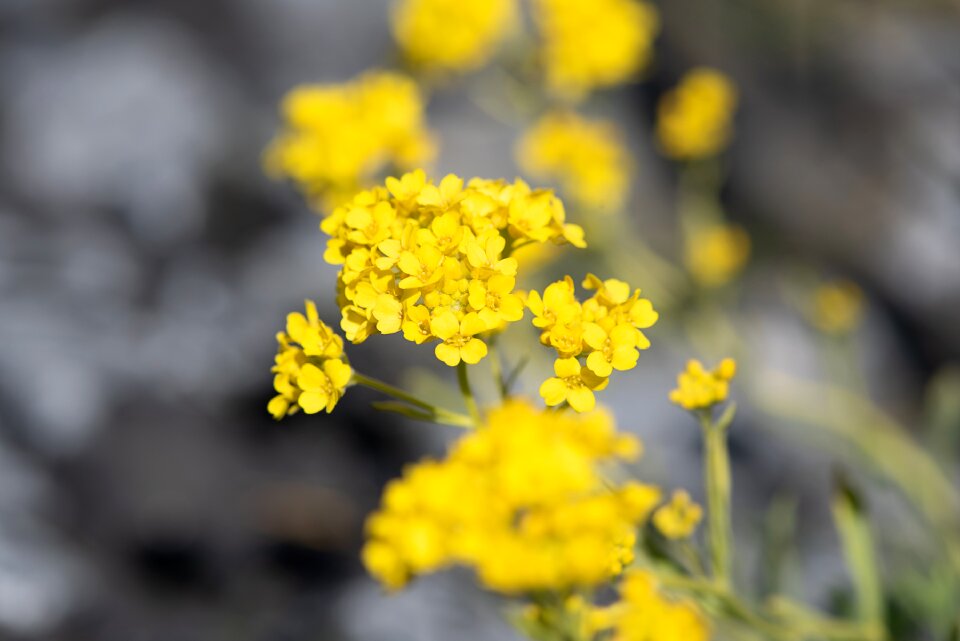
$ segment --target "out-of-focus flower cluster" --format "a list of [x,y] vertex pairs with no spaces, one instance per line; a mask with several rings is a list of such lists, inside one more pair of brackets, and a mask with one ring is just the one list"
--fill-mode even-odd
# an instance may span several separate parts
[[717,287],[727,284],[739,274],[746,264],[750,254],[751,242],[745,230],[736,225],[724,223],[708,223],[694,227],[686,233],[684,251],[684,262],[690,274],[697,283],[704,287]]
[[518,17],[517,0],[491,0],[475,1],[453,0],[402,0],[393,8],[393,35],[407,59],[415,65],[447,71],[460,72],[473,70],[487,63],[503,40],[516,25]]
[[562,98],[573,100],[582,99],[595,89],[606,88],[631,80],[646,64],[651,54],[652,45],[659,28],[659,16],[650,4],[634,0],[534,0],[533,7],[535,21],[539,28],[542,41],[541,55],[546,85],[549,91]]
[[542,294],[535,291],[528,294],[527,305],[534,314],[533,324],[541,330],[540,343],[555,349],[558,357],[554,363],[555,376],[546,380],[540,387],[540,393],[548,406],[555,406],[565,402],[578,412],[591,410],[595,405],[594,391],[605,388],[613,370],[625,371],[635,367],[641,351],[651,344],[641,330],[650,328],[659,317],[649,300],[640,298],[640,289],[632,290],[628,284],[616,279],[602,280],[590,274],[582,285],[595,293],[582,303],[577,300],[574,282],[569,276],[547,286]]
[[669,502],[657,509],[653,518],[654,526],[666,537],[670,539],[681,539],[689,537],[695,530],[702,518],[703,511],[700,505],[693,502],[688,492],[684,490],[675,490]]
[[408,468],[400,479],[391,482],[385,490],[382,507],[367,520],[368,541],[362,553],[367,569],[389,588],[400,588],[412,577],[457,564],[472,568],[486,588],[505,593],[519,593],[599,584],[620,573],[632,559],[637,526],[643,523],[661,496],[658,488],[632,481],[621,484],[607,483],[601,473],[601,466],[638,457],[641,444],[633,437],[616,433],[612,419],[604,412],[580,415],[533,408],[527,401],[513,400],[490,412],[483,426],[459,440],[443,461],[425,461]]
[[586,627],[594,633],[606,630],[613,630],[612,641],[706,641],[709,637],[709,630],[706,620],[695,602],[689,599],[671,599],[664,594],[655,575],[645,570],[634,570],[625,575],[619,587],[620,599],[609,607],[588,609],[586,616]]
[[677,382],[678,387],[670,392],[670,401],[688,410],[706,409],[718,403],[725,401],[728,395],[729,383],[734,377],[736,373],[736,362],[731,358],[725,358],[713,371],[707,371],[701,362],[695,359],[688,361],[686,369],[678,375]]
[[862,289],[853,282],[845,280],[823,283],[815,290],[809,315],[811,322],[820,330],[828,334],[841,335],[849,332],[859,324],[863,313],[863,303],[864,295]]
[[465,186],[463,180],[450,174],[437,185],[427,181],[421,169],[399,179],[388,178],[385,186],[362,192],[323,221],[321,227],[330,237],[324,257],[330,263],[342,266],[338,279],[338,300],[342,314],[341,327],[350,341],[358,344],[374,334],[402,333],[405,339],[418,344],[438,340],[435,355],[449,366],[477,362],[487,354],[487,346],[478,336],[501,330],[506,324],[520,320],[524,313],[523,298],[515,291],[517,260],[510,256],[513,250],[525,244],[551,242],[585,247],[582,228],[566,222],[563,205],[550,190],[532,190],[526,183],[473,179]]
[[518,158],[521,168],[533,178],[558,181],[562,191],[577,204],[589,210],[605,212],[617,211],[624,203],[629,189],[629,173],[632,163],[628,152],[622,143],[622,135],[613,124],[607,121],[586,119],[573,112],[554,112],[544,116],[526,132],[518,147]]
[[352,195],[380,172],[391,167],[409,169],[430,161],[435,153],[434,140],[425,123],[425,101],[416,83],[406,75],[384,71],[369,71],[344,84],[304,85],[289,91],[282,104],[284,127],[270,144],[265,155],[265,164],[271,176],[291,178],[321,210],[326,211]]
[[732,82],[721,72],[707,68],[697,68],[687,73],[676,87],[664,95],[659,105],[657,133],[661,148],[666,155],[679,160],[691,160],[715,156],[726,147],[732,134],[732,120],[737,101],[737,92]]
[[301,409],[310,415],[322,411],[331,412],[341,397],[352,376],[352,369],[346,362],[342,338],[320,320],[315,302],[305,301],[306,315],[294,311],[287,316],[286,331],[277,332],[278,351],[272,371],[274,375],[274,387],[277,394],[268,404],[268,411],[278,420]]

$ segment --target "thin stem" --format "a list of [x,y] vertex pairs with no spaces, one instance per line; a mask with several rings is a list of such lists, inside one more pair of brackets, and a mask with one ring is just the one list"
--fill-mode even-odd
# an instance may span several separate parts
[[352,379],[354,383],[374,390],[400,400],[413,407],[405,407],[401,404],[387,403],[383,402],[373,404],[379,409],[398,413],[412,418],[465,428],[473,427],[475,423],[471,417],[435,406],[383,381],[366,376],[355,371]]
[[503,362],[499,351],[497,348],[497,334],[492,334],[489,338],[489,352],[488,356],[490,361],[491,373],[501,401],[505,399],[508,395],[508,389],[506,380],[504,377]]
[[732,417],[720,422],[714,422],[709,412],[704,411],[700,416],[704,439],[705,455],[705,467],[704,471],[708,506],[709,544],[714,578],[722,585],[729,585],[731,572],[731,520],[730,513],[731,479],[725,429]]
[[467,370],[467,364],[461,360],[457,367],[458,381],[460,390],[471,418],[475,426],[479,427],[483,421],[475,398],[470,387]]

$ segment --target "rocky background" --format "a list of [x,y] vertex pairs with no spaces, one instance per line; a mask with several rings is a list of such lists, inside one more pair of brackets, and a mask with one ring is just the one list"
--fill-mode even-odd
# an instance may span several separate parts
[[[363,517],[404,462],[441,450],[446,432],[394,421],[368,409],[369,394],[353,390],[331,418],[296,417],[278,425],[266,414],[275,331],[305,296],[330,301],[334,272],[324,264],[317,222],[292,189],[263,177],[259,157],[276,124],[276,102],[290,86],[304,81],[338,81],[394,59],[384,0],[0,0],[0,637],[18,640],[190,641],[335,639],[378,641],[514,638],[498,617],[499,603],[481,595],[456,573],[426,580],[398,597],[384,597],[357,562]],[[656,96],[689,66],[708,63],[730,72],[742,90],[742,104],[726,196],[731,215],[754,235],[757,271],[783,260],[801,260],[858,280],[871,298],[863,339],[868,377],[889,410],[908,421],[920,415],[926,382],[960,357],[960,15],[956,2],[817,0],[671,0],[662,4],[664,27],[648,82],[604,97],[600,106],[623,119],[638,158],[635,208],[654,239],[671,217],[671,168],[655,155],[649,133]],[[746,542],[774,492],[788,488],[801,502],[798,536],[807,596],[821,605],[845,578],[825,501],[831,463],[828,452],[804,447],[764,430],[747,412],[734,445],[739,538]],[[648,441],[647,475],[665,484],[698,484],[696,433],[665,396],[689,349],[656,341],[636,372],[607,393],[622,422]],[[443,141],[437,171],[512,178],[514,130],[497,122],[455,90],[432,102],[429,119]],[[772,359],[802,363],[811,345],[783,307],[761,287],[751,294]],[[350,352],[361,368],[395,378],[412,362],[387,338]],[[411,357],[442,373],[418,351]]]

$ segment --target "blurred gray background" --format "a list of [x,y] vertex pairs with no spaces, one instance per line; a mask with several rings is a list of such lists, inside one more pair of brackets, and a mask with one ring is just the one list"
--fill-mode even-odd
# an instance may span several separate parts
[[[0,0],[0,631],[1,638],[127,641],[341,639],[375,640],[510,639],[496,602],[480,595],[455,573],[422,582],[398,598],[384,598],[357,561],[363,516],[375,506],[381,486],[408,461],[441,449],[446,433],[384,418],[368,409],[369,394],[353,390],[331,418],[296,417],[277,425],[266,414],[275,331],[306,296],[326,302],[325,320],[338,321],[331,304],[335,271],[324,265],[318,222],[292,188],[264,178],[259,155],[277,125],[276,106],[284,92],[301,81],[343,81],[368,67],[393,64],[387,2],[379,0]],[[662,3],[664,27],[647,83],[601,96],[591,109],[620,118],[638,158],[634,187],[638,224],[658,239],[670,227],[674,175],[654,151],[650,131],[656,97],[690,66],[708,63],[731,73],[743,93],[725,198],[730,212],[755,238],[755,287],[746,294],[770,358],[803,370],[811,342],[762,277],[765,268],[797,259],[858,280],[872,299],[864,340],[867,373],[891,411],[908,420],[918,415],[927,378],[960,356],[960,24],[955,3],[824,0],[672,0]],[[817,604],[844,578],[824,501],[831,462],[822,452],[800,449],[752,425],[749,411],[735,442],[738,525],[746,542],[772,495],[786,488],[801,501],[800,541],[807,595]],[[696,433],[665,396],[688,351],[656,340],[653,348],[604,398],[648,443],[647,474],[666,485],[698,484]],[[442,143],[437,172],[512,178],[517,173],[511,151],[516,131],[491,119],[454,86],[434,96],[429,118]],[[407,364],[395,360],[397,340],[381,339],[350,351],[359,368],[396,379]],[[405,351],[440,375],[429,354]]]

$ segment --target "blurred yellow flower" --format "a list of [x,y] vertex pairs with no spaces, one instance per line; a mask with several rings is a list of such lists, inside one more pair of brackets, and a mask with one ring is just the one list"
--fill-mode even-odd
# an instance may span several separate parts
[[384,170],[394,167],[405,169],[429,162],[435,154],[435,144],[425,122],[425,102],[415,81],[401,74],[383,71],[369,71],[344,84],[306,85],[295,88],[286,95],[282,105],[283,127],[266,149],[264,160],[268,175],[292,179],[324,212],[350,196]]
[[581,100],[594,89],[610,87],[630,80],[646,65],[651,53],[653,41],[659,29],[659,16],[652,5],[636,0],[535,0],[533,7],[535,21],[539,29],[542,41],[541,56],[548,90],[560,97],[571,100]]
[[392,25],[395,38],[407,59],[417,65],[452,72],[464,72],[479,68],[488,62],[504,39],[517,24],[518,12],[516,0],[400,0],[394,7]]
[[406,468],[402,478],[390,482],[384,491],[381,508],[368,519],[363,561],[370,572],[389,588],[401,588],[410,578],[454,565],[472,567],[483,586],[504,594],[596,585],[617,575],[632,559],[637,530],[661,497],[658,488],[632,481],[616,485],[606,483],[598,468],[605,463],[636,458],[641,447],[635,437],[618,434],[608,413],[562,414],[534,408],[528,401],[511,400],[490,412],[484,425],[462,438],[442,461],[425,461]]
[[846,334],[858,326],[863,315],[864,293],[856,283],[844,280],[822,284],[815,292],[810,312],[811,322],[820,330],[829,334]]
[[286,331],[277,333],[278,351],[273,369],[275,390],[278,394],[268,403],[268,411],[278,420],[301,409],[309,415],[324,410],[330,413],[343,394],[354,373],[345,361],[342,339],[320,320],[315,303],[311,301],[305,301],[306,315],[295,312],[287,315]]
[[635,367],[641,350],[648,348],[651,344],[641,330],[652,327],[659,317],[649,300],[640,298],[640,289],[632,290],[626,282],[615,279],[602,280],[590,273],[582,285],[595,294],[582,303],[577,300],[573,280],[569,276],[546,287],[542,293],[533,291],[528,294],[527,305],[534,315],[532,324],[541,330],[541,343],[555,349],[559,358],[554,362],[555,376],[547,379],[540,387],[540,393],[547,405],[554,406],[566,402],[577,412],[592,410],[595,403],[594,392],[604,389],[613,370],[625,371]]
[[706,287],[717,287],[728,283],[740,273],[749,258],[751,245],[749,236],[744,229],[736,225],[722,223],[699,226],[687,233],[685,240],[684,262],[690,274],[699,285]]
[[589,626],[594,632],[613,628],[612,641],[707,641],[710,636],[706,620],[694,601],[687,599],[670,599],[663,594],[656,577],[646,570],[634,570],[625,575],[620,586],[620,600],[605,608],[596,608],[588,620]]
[[737,91],[731,80],[719,71],[707,68],[697,68],[687,73],[681,80],[678,86],[663,96],[659,104],[657,133],[661,148],[666,155],[677,160],[688,160],[714,156],[724,150],[731,136],[733,115],[737,105]]
[[666,537],[670,539],[681,539],[689,537],[695,530],[702,518],[702,508],[697,503],[693,502],[688,492],[684,490],[677,490],[673,494],[670,502],[657,509],[653,517],[653,522],[657,529]]
[[670,392],[670,401],[688,410],[706,409],[727,399],[728,393],[729,381],[733,379],[736,373],[736,362],[731,358],[726,358],[712,371],[706,371],[700,361],[693,359],[688,361],[686,370],[679,375],[677,379],[678,387]]
[[576,203],[587,209],[603,212],[615,211],[623,205],[629,191],[629,172],[632,162],[629,153],[622,143],[623,136],[612,122],[600,120],[588,120],[572,112],[553,112],[544,116],[525,133],[517,148],[518,162],[522,170],[538,180],[557,180],[562,190]]
[[351,201],[336,209],[320,225],[330,237],[324,257],[327,262],[342,266],[338,279],[338,302],[342,311],[341,326],[348,340],[358,344],[374,334],[402,333],[405,339],[419,344],[439,339],[435,354],[439,360],[451,366],[476,363],[488,354],[483,337],[523,318],[523,298],[515,291],[518,260],[510,255],[516,247],[547,242],[584,246],[582,228],[566,222],[563,204],[548,190],[534,190],[524,183],[473,179],[466,186],[461,178],[449,174],[437,185],[427,180],[421,169],[397,178],[388,178],[383,186],[358,193]]

